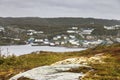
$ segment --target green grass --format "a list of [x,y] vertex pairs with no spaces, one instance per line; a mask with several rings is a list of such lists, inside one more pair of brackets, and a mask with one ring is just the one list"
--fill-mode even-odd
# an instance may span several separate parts
[[[102,63],[94,64],[88,64],[95,70],[90,72],[89,72],[87,76],[84,76],[86,77],[82,80],[120,80],[120,46],[118,45],[114,45],[106,47],[100,51],[103,53],[104,53],[105,57],[106,56],[108,57],[104,59],[104,62],[106,63],[100,64]],[[95,53],[97,50],[96,48]],[[99,48],[98,50],[100,50]]]
[[66,53],[59,53],[45,52],[42,52],[38,53],[33,53],[25,55],[20,56],[16,56],[12,55],[14,56],[9,56],[5,58],[4,59],[1,55],[0,60],[0,78],[2,77],[6,79],[7,79],[12,76],[20,72],[24,71],[37,67],[47,65],[49,65],[58,61],[73,57],[77,57],[80,53],[81,52]]
[[[120,46],[118,43],[117,45],[107,46],[99,46],[95,48],[89,49],[84,51],[78,52],[55,53],[51,52],[45,52],[33,53],[25,55],[19,56],[11,56],[5,57],[2,55],[0,55],[0,79],[5,80],[9,79],[11,77],[20,72],[26,71],[36,67],[47,65],[49,65],[58,61],[63,60],[68,58],[79,57],[83,56],[88,57],[94,56],[96,54],[104,53],[107,57],[104,61],[106,62],[103,64],[98,64],[100,63],[94,64],[89,64],[89,66],[92,66],[94,70],[94,71],[87,73],[90,74],[86,76],[83,80],[120,80]],[[86,68],[82,67],[84,68],[74,69],[76,70],[70,70],[73,72],[79,72],[83,71],[85,74],[89,69],[90,68]]]

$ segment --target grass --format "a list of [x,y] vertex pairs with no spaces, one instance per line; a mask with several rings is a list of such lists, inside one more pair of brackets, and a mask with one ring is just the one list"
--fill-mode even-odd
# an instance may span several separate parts
[[[95,70],[88,73],[87,74],[84,78],[83,80],[120,80],[120,45],[113,45],[108,47],[107,47],[101,50],[102,54],[103,52],[105,56],[106,56],[108,57],[104,59],[104,62],[106,63],[100,64],[101,63],[95,64],[88,64]],[[97,50],[96,48],[95,53]],[[99,48],[98,50],[100,50]]]
[[4,58],[2,55],[0,58],[0,80],[1,78],[5,79],[5,80],[18,73],[21,72],[37,67],[47,65],[49,65],[58,61],[73,57],[77,57],[80,53],[79,52],[67,53],[60,53],[44,52],[41,52],[37,53],[33,53],[25,55],[20,56],[16,56],[12,55],[14,56],[9,56]]
[[[85,79],[82,80],[120,80],[120,49],[120,45],[118,44],[114,44],[116,45],[106,46],[99,46],[95,48],[89,49],[84,51],[78,52],[55,53],[51,52],[43,52],[27,54],[28,55],[16,56],[12,55],[12,56],[5,57],[2,55],[0,55],[0,79],[2,80],[6,80],[18,73],[21,72],[29,70],[36,67],[47,65],[49,65],[55,62],[69,58],[85,56],[86,57],[90,57],[95,55],[96,54],[104,53],[107,57],[104,61],[106,62],[103,64],[98,64],[100,63],[94,64],[88,64],[95,70],[91,72],[86,73],[89,74],[83,78]],[[79,72],[83,71],[85,73],[90,69],[88,68],[81,68],[77,69],[71,71],[73,72]]]

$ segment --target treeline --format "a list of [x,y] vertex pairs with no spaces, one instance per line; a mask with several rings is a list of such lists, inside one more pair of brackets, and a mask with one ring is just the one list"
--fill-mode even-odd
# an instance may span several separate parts
[[16,18],[11,18],[7,17],[9,18],[0,18],[0,25],[31,25],[46,26],[76,26],[89,24],[93,24],[94,22],[94,24],[105,25],[116,25],[116,24],[120,25],[120,21],[118,20],[113,20],[101,19],[87,18],[44,18],[34,17],[30,17]]

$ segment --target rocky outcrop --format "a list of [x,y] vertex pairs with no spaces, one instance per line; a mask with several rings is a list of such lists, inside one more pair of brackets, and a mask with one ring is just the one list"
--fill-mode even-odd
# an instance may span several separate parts
[[78,77],[84,75],[81,73],[77,73],[67,72],[71,69],[78,68],[83,65],[77,64],[69,64],[67,65],[58,65],[50,66],[46,66],[35,68],[31,70],[25,72],[17,75],[11,78],[10,80],[16,80],[21,77],[24,77],[36,80],[78,80]]
[[66,64],[64,65],[71,64],[75,64],[88,65],[90,63],[104,63],[103,59],[106,57],[106,55],[105,57],[102,53],[100,54],[96,54],[95,56],[89,57],[79,57],[71,58],[61,61],[57,62],[51,65],[55,65]]
[[29,78],[35,80],[78,80],[81,78],[79,77],[84,77],[85,74],[81,73],[83,72],[77,73],[69,71],[72,70],[79,68],[78,69],[81,67],[90,67],[88,68],[93,69],[89,66],[87,65],[90,63],[103,63],[102,58],[103,60],[104,56],[100,54],[94,56],[92,57],[87,58],[89,57],[81,57],[71,58],[61,61],[54,63],[49,66],[45,66],[39,67],[33,69],[19,74],[9,79],[12,80],[17,80],[21,77],[24,77]]

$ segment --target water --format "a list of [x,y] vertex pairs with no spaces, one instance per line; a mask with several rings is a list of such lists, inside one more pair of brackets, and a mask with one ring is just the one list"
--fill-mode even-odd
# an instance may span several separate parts
[[18,56],[21,55],[30,53],[38,51],[45,51],[58,52],[69,52],[78,51],[85,50],[85,48],[70,48],[62,47],[58,47],[44,46],[38,46],[24,45],[13,45],[11,46],[0,46],[0,50],[2,54],[7,55],[12,55],[13,54]]

